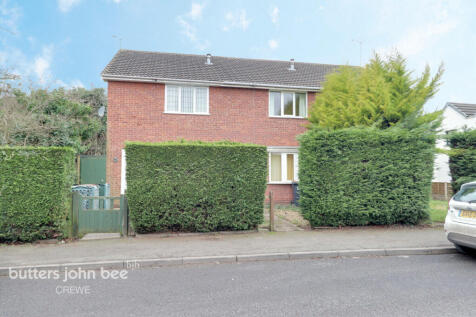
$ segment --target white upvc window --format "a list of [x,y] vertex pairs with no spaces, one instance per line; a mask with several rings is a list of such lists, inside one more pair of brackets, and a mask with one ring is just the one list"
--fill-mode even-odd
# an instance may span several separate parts
[[290,148],[286,149],[274,148],[268,148],[268,182],[272,184],[290,184],[294,182],[298,182],[298,156],[297,149]]
[[307,92],[276,91],[269,91],[269,117],[282,117],[299,118],[303,118],[307,117]]
[[205,115],[209,114],[209,88],[202,86],[188,86],[170,85],[166,85],[165,90],[165,113],[197,114]]

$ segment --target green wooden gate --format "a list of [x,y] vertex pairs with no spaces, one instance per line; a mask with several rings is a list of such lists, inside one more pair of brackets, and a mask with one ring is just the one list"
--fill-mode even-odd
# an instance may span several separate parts
[[123,194],[119,197],[99,196],[82,196],[77,192],[73,192],[71,220],[72,218],[72,236],[76,238],[87,233],[120,233],[124,236],[127,236],[129,227],[127,201]]
[[81,155],[79,160],[80,164],[80,184],[102,184],[106,182],[106,156],[97,156]]

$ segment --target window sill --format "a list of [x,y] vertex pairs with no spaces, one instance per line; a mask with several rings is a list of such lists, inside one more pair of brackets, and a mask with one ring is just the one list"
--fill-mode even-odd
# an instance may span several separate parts
[[276,182],[278,181],[275,181],[271,182],[267,182],[268,185],[290,185],[294,183],[299,183],[296,181],[284,181]]
[[175,112],[169,112],[165,111],[162,113],[166,114],[183,115],[195,115],[204,116],[208,116],[211,114],[209,113],[191,113]]
[[303,117],[289,116],[269,116],[269,118],[273,118],[286,119],[308,119],[307,117]]

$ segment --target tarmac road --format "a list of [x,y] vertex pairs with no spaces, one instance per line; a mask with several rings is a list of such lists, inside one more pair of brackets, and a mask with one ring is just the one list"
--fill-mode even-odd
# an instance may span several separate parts
[[[0,316],[256,316],[476,316],[476,258],[459,254],[444,255],[368,257],[358,258],[333,258],[309,260],[215,264],[133,269],[127,270],[125,279],[102,278],[100,270],[93,271],[96,275],[94,279],[74,279],[74,273],[65,283],[61,274],[58,280],[52,276],[48,279],[13,279],[7,276],[0,276]],[[111,269],[102,273],[112,274]]]

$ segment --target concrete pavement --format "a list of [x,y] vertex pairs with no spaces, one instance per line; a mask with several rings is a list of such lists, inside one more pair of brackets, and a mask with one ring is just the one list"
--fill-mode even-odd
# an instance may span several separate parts
[[[189,235],[163,237],[153,234],[130,238],[84,241],[77,241],[69,243],[47,244],[5,245],[0,246],[0,268],[5,268],[13,266],[31,266],[93,262],[116,262],[146,259],[174,259],[182,264],[185,258],[205,257],[236,257],[253,256],[267,254],[287,254],[282,257],[290,258],[290,253],[298,253],[330,251],[341,252],[368,250],[378,250],[374,255],[393,249],[406,249],[447,248],[452,246],[446,239],[443,229],[439,228],[393,226],[395,227],[361,227],[291,232],[266,232]],[[426,254],[421,252],[414,252],[410,254]],[[340,255],[335,252],[334,256]]]

